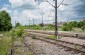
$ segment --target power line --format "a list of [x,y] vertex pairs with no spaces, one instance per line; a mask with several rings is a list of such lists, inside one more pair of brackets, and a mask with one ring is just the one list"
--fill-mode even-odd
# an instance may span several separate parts
[[[75,2],[74,2],[70,4],[66,3],[67,4],[63,3],[62,4],[62,5],[69,6],[71,6],[79,2],[80,2],[80,0]],[[69,0],[70,1],[65,1],[67,2],[71,1]]]
[[47,0],[45,1],[48,2],[51,6],[55,8],[56,7]]

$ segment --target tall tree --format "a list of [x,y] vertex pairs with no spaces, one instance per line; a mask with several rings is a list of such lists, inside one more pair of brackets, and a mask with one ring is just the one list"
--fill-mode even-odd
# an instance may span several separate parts
[[2,11],[0,11],[0,31],[8,31],[12,28],[11,19],[11,18],[8,13],[4,10]]

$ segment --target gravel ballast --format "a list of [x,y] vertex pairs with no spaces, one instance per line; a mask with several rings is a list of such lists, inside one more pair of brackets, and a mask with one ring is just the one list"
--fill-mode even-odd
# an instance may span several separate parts
[[32,48],[37,55],[81,55],[81,53],[76,53],[76,54],[72,52],[74,51],[64,51],[67,49],[56,45],[45,42],[44,42],[40,40],[33,39],[30,37],[25,37],[25,43]]

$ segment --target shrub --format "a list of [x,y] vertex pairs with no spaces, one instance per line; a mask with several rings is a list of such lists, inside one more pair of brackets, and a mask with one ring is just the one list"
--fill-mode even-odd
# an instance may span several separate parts
[[85,26],[82,26],[81,29],[83,32],[85,30]]
[[16,31],[16,33],[18,37],[22,37],[23,32],[24,33],[22,29],[20,29]]
[[61,29],[64,31],[71,31],[73,29],[71,27],[63,26]]
[[24,29],[13,29],[11,32],[11,36],[22,37],[23,33],[24,33]]

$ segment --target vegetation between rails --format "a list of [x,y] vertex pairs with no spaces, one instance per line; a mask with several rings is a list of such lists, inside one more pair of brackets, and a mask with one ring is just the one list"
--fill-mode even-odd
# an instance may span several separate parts
[[49,36],[46,38],[53,39],[59,39],[61,37],[57,36],[51,35],[53,36]]

